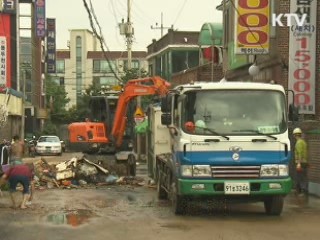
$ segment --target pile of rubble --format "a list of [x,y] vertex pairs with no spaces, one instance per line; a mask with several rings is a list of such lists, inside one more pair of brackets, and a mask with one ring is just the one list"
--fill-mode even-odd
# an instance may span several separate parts
[[74,157],[67,161],[56,164],[50,164],[43,158],[33,163],[32,167],[35,175],[34,179],[37,187],[41,189],[46,188],[71,188],[88,187],[93,185],[98,186],[117,184],[123,185],[126,184],[141,186],[145,186],[144,178],[133,176],[123,176],[119,177],[115,172],[110,172],[100,164],[94,163],[83,156],[79,158]]

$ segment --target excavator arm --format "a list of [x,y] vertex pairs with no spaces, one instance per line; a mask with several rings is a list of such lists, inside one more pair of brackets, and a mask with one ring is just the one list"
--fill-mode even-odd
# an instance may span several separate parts
[[120,94],[118,101],[117,108],[115,113],[114,122],[112,129],[111,134],[114,138],[115,144],[118,148],[122,143],[123,137],[125,130],[127,117],[126,116],[128,104],[132,99],[138,96],[154,95],[156,94],[162,96],[166,94],[169,91],[170,83],[166,81],[160,77],[155,76],[146,78],[129,80],[124,87],[122,94]]

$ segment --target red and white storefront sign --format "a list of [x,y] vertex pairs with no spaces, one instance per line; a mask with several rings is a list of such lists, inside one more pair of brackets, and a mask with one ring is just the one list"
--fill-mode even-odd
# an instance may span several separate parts
[[7,78],[7,46],[6,37],[2,36],[0,36],[0,88],[4,88],[6,86]]
[[298,26],[294,21],[290,28],[289,47],[289,64],[288,87],[289,89],[294,91],[295,95],[294,101],[296,106],[299,107],[299,113],[308,114],[315,114],[315,91],[316,69],[315,67],[316,63],[316,27],[317,5],[317,1],[307,0],[290,0],[290,12],[298,14],[298,15],[307,14],[307,18],[305,24],[302,26]]

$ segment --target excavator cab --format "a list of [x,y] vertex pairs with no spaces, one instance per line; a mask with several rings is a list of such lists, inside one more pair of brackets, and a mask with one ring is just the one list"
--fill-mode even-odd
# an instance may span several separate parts
[[87,121],[83,122],[78,122],[72,123],[68,126],[69,136],[70,148],[75,151],[78,151],[88,153],[97,153],[100,149],[105,147],[109,142],[108,137],[107,139],[106,133],[105,124],[100,122],[94,122]]

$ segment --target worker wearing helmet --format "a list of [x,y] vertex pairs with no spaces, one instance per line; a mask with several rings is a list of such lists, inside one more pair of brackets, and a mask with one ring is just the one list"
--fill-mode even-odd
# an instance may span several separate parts
[[206,125],[204,121],[202,120],[197,120],[195,124],[195,129],[196,133],[203,133],[205,131]]
[[302,137],[302,131],[300,128],[296,128],[293,130],[293,134],[296,140],[294,155],[295,159],[296,169],[296,189],[297,193],[301,196],[307,194],[308,190],[308,180],[307,176],[308,158],[307,144],[305,140]]

